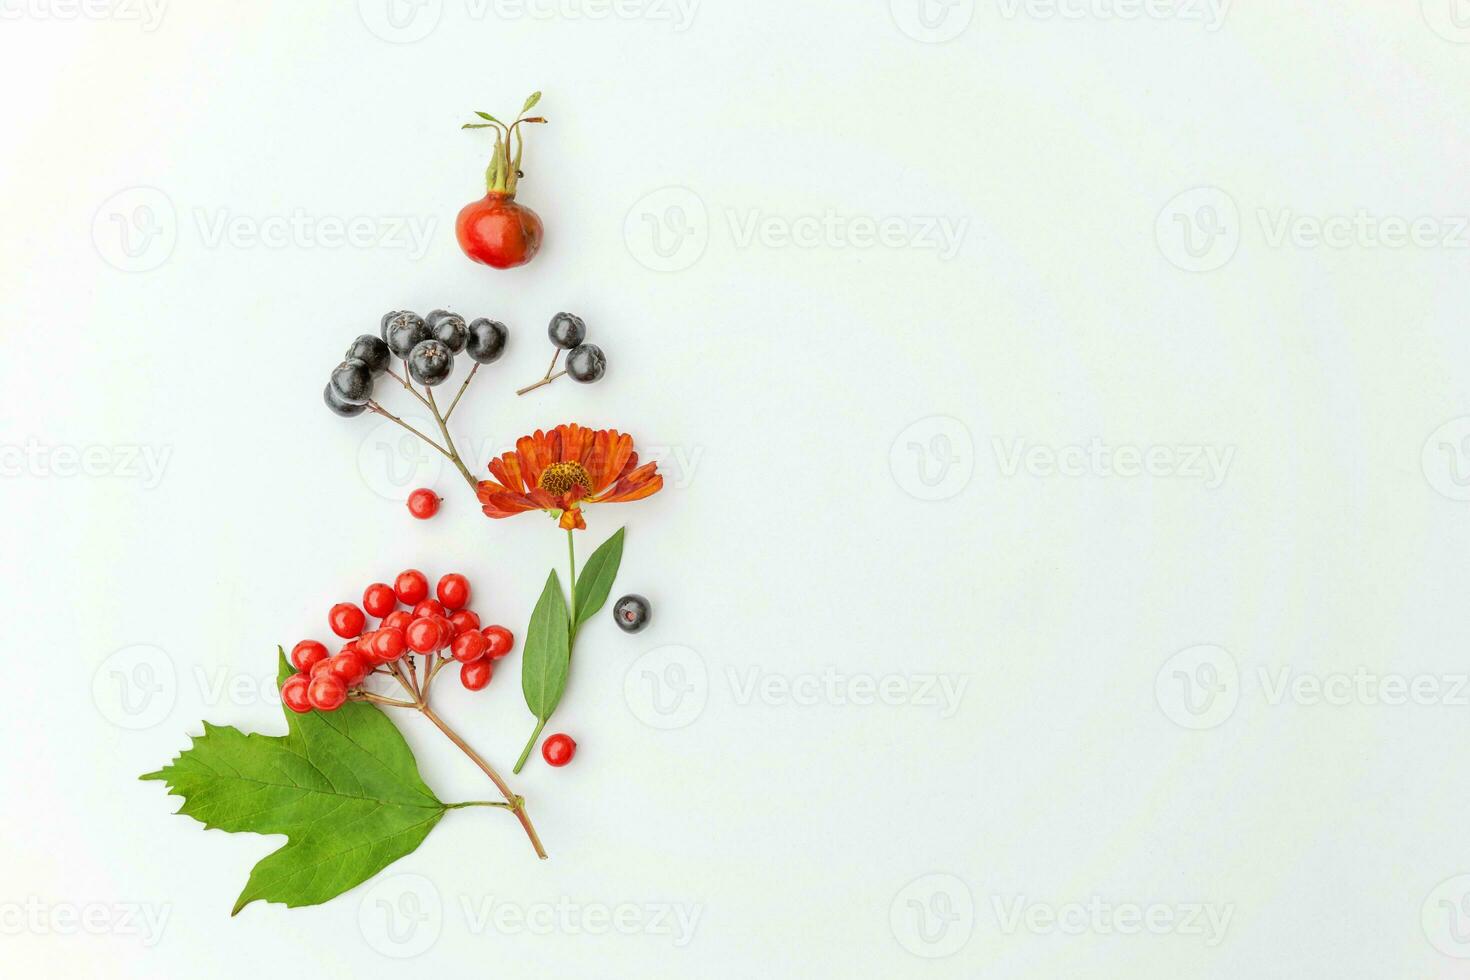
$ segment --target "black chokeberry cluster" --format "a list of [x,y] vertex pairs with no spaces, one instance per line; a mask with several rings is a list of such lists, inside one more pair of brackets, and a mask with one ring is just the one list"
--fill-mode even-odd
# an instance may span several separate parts
[[426,387],[441,385],[451,374],[456,356],[466,354],[477,364],[488,364],[498,359],[504,351],[509,331],[503,323],[482,317],[467,322],[460,315],[438,308],[423,318],[410,311],[390,311],[381,318],[379,336],[361,334],[347,349],[344,359],[333,371],[324,392],[324,400],[328,408],[338,416],[351,417],[366,411],[371,400],[375,378],[389,372],[393,358],[403,361],[412,380]]
[[561,312],[552,317],[548,327],[548,337],[556,347],[568,351],[565,370],[573,380],[583,383],[591,383],[602,379],[606,369],[606,358],[601,348],[594,344],[585,343],[586,327],[582,318],[569,313]]

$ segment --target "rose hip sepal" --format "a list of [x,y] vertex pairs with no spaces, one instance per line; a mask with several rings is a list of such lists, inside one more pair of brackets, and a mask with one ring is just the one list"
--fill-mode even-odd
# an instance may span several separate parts
[[[396,726],[376,705],[350,701],[331,713],[286,711],[287,735],[272,736],[204,723],[204,732],[169,765],[140,779],[165,781],[170,793],[185,799],[178,812],[222,831],[286,835],[287,844],[258,861],[234,906],[232,916],[257,899],[296,907],[323,903],[365,881],[401,857],[414,851],[448,810],[472,804],[443,804],[423,780],[412,752]],[[283,685],[293,674],[282,652],[278,679]]]

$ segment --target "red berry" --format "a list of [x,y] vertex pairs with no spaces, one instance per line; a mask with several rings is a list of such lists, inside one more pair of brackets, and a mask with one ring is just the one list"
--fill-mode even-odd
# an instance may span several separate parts
[[415,569],[409,569],[399,574],[395,580],[394,591],[399,601],[407,605],[412,606],[428,597],[429,588],[427,578],[422,572]]
[[374,583],[365,590],[363,597],[363,607],[367,613],[375,617],[384,618],[394,611],[397,605],[397,597],[392,587],[384,583]]
[[344,651],[329,659],[329,672],[349,688],[360,682],[367,674],[368,666],[363,656],[355,651]]
[[460,679],[465,688],[472,691],[482,690],[489,682],[493,673],[493,664],[488,658],[482,658],[471,662],[462,664],[460,670]]
[[564,766],[571,761],[576,749],[576,743],[569,735],[559,733],[551,736],[544,741],[542,748],[543,759],[550,765],[554,767]]
[[430,519],[438,512],[441,498],[431,490],[424,488],[420,488],[411,492],[407,501],[408,508],[412,516],[418,519]]
[[397,628],[387,627],[375,632],[371,647],[371,652],[374,658],[383,663],[394,661],[401,657],[405,650],[406,644],[403,632]]
[[467,631],[478,631],[480,627],[480,620],[477,614],[469,610],[462,609],[453,613],[449,618],[455,630],[456,637]]
[[486,654],[493,659],[501,659],[510,653],[514,645],[514,637],[511,631],[500,625],[493,625],[483,630],[483,634],[489,642]]
[[289,659],[298,671],[307,672],[318,662],[328,657],[327,647],[315,640],[303,640],[294,646]]
[[405,634],[405,640],[408,647],[412,650],[419,653],[427,653],[437,650],[442,644],[442,629],[437,620],[429,619],[415,619],[410,625]]
[[453,640],[455,635],[455,631],[453,623],[446,616],[436,616],[433,620],[440,625],[441,633],[441,639],[437,649],[444,649],[449,647]]
[[470,586],[465,576],[457,573],[449,573],[440,579],[437,586],[436,593],[444,608],[451,611],[459,610],[466,606],[470,597]]
[[333,632],[340,637],[347,638],[353,638],[361,635],[366,623],[366,617],[359,607],[351,603],[338,603],[332,607],[329,613],[329,625]]
[[284,704],[292,711],[298,713],[304,713],[311,710],[311,705],[308,699],[307,692],[309,681],[307,675],[298,673],[288,678],[281,688],[281,697]]
[[469,663],[483,658],[489,645],[489,641],[479,632],[470,631],[455,637],[451,645],[452,657],[462,663]]
[[307,690],[308,699],[311,706],[323,711],[337,710],[345,701],[347,696],[347,686],[330,672],[316,677],[310,681]]
[[414,618],[433,618],[444,616],[446,611],[441,603],[433,599],[425,599],[414,606],[412,613]]
[[329,672],[332,658],[328,657],[321,660],[314,664],[308,673],[309,679],[313,680]]
[[405,631],[414,618],[411,612],[407,610],[396,610],[385,617],[380,625],[380,629],[396,629],[400,631]]

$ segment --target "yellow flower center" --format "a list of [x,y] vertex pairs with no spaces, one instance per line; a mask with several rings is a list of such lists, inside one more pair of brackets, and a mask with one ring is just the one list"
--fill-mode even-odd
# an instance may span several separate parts
[[573,486],[580,485],[588,495],[593,491],[591,479],[587,471],[580,463],[567,461],[550,464],[541,474],[538,483],[538,487],[555,495],[559,495],[569,492]]

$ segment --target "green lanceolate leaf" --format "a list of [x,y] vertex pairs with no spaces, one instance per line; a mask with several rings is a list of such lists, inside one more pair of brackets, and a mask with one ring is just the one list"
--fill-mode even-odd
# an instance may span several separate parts
[[526,99],[521,111],[523,114],[528,111],[540,101],[542,93],[540,91],[536,91]]
[[[349,702],[334,712],[296,714],[283,706],[289,732],[284,737],[242,733],[238,729],[204,724],[204,732],[167,767],[140,778],[166,782],[170,793],[185,799],[178,812],[224,831],[287,835],[288,842],[255,865],[231,915],[257,899],[293,907],[319,904],[345,892],[417,848],[448,809],[421,779],[415,758],[396,726],[375,705]],[[293,672],[281,651],[279,674],[281,682]]]
[[620,566],[626,528],[621,528],[593,552],[587,560],[575,588],[576,622],[573,626],[574,631],[600,610],[606,602]]
[[550,574],[531,616],[523,648],[522,686],[528,708],[542,722],[549,718],[557,706],[566,686],[570,653],[569,617],[557,574],[554,569]]
[[499,123],[499,120],[491,114],[481,111],[476,111],[476,115],[492,123]]

